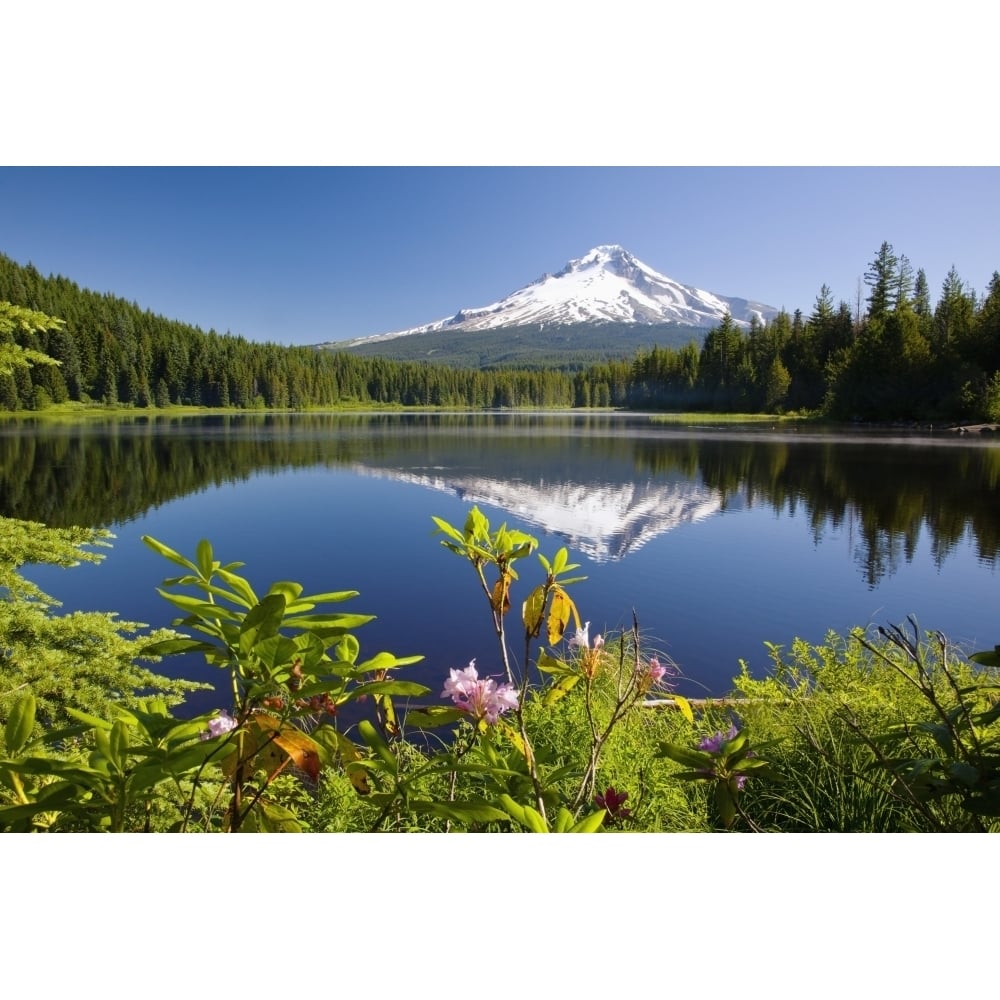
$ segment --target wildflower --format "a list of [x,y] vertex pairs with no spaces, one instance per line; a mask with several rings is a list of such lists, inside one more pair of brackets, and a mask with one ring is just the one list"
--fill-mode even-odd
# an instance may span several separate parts
[[[588,620],[582,628],[577,629],[574,636],[567,641],[570,648],[577,648],[586,649],[590,648],[589,631],[590,622]],[[601,635],[597,635],[594,640],[594,648],[599,649],[605,644]]]
[[734,723],[726,734],[717,731],[713,736],[703,738],[699,743],[699,749],[706,752],[713,753],[718,753],[724,743],[735,738],[738,732]]
[[595,804],[600,808],[604,808],[612,820],[617,820],[631,817],[631,811],[623,806],[628,797],[628,792],[619,793],[613,786],[609,786],[603,794],[597,794],[594,799]]
[[[699,743],[699,750],[715,754],[719,753],[723,744],[735,738],[738,733],[737,727],[733,723],[725,734],[719,731],[712,736],[704,737]],[[736,778],[736,786],[738,790],[742,790],[746,782],[746,775],[741,775]],[[716,776],[714,771],[706,771],[706,776]],[[753,752],[748,750],[747,757],[753,756]]]
[[518,707],[518,698],[516,690],[508,683],[498,684],[491,678],[479,678],[474,658],[464,670],[451,669],[449,679],[445,681],[441,696],[451,698],[457,708],[478,720],[483,719],[489,724],[495,724],[499,716]]
[[[581,649],[590,649],[590,622],[584,622],[583,628],[578,628],[575,635],[571,637],[568,643],[570,649],[578,648]],[[600,635],[596,638],[600,639]]]
[[667,672],[667,668],[659,663],[658,658],[654,656],[649,659],[647,666],[647,674],[652,684],[654,685],[660,682]]
[[200,732],[200,739],[205,740],[218,737],[234,729],[237,725],[237,721],[234,719],[223,709],[220,715],[208,721],[208,730]]

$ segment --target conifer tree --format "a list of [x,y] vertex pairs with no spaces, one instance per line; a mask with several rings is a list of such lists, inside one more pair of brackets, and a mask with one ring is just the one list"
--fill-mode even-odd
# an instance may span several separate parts
[[898,281],[898,270],[899,260],[893,251],[892,245],[884,240],[875,259],[869,265],[869,270],[864,273],[865,282],[872,290],[867,299],[869,318],[873,320],[881,319],[888,311],[893,302],[893,294]]

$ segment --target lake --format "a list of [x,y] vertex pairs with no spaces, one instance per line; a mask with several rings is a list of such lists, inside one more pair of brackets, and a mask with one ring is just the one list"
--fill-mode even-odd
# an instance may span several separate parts
[[[129,416],[62,424],[25,420],[0,422],[0,514],[50,523],[109,527],[117,537],[104,562],[65,570],[41,566],[28,574],[68,609],[115,610],[123,619],[168,626],[174,611],[154,591],[175,569],[139,541],[147,533],[191,558],[200,538],[210,539],[221,562],[238,561],[259,593],[275,580],[297,580],[310,592],[356,589],[361,595],[338,609],[378,615],[358,631],[363,658],[381,650],[427,658],[402,673],[439,691],[449,669],[476,659],[481,673],[500,673],[486,606],[471,568],[440,545],[432,515],[460,526],[475,503],[496,527],[502,522],[535,535],[547,558],[564,545],[587,579],[570,590],[593,635],[630,627],[634,610],[648,646],[674,659],[683,675],[677,689],[691,696],[725,693],[742,657],[758,675],[770,667],[765,642],[787,645],[797,636],[818,643],[830,629],[844,632],[856,625],[899,623],[910,615],[970,650],[1000,643],[1000,439],[968,435],[775,431],[766,424],[743,429],[671,425],[647,414],[602,413],[310,414],[181,417]],[[522,598],[542,577],[534,556],[519,563],[521,579],[513,593],[512,633]],[[198,659],[177,659],[157,668],[218,683],[222,678]],[[190,703],[198,711],[225,702],[225,694],[196,696]]]

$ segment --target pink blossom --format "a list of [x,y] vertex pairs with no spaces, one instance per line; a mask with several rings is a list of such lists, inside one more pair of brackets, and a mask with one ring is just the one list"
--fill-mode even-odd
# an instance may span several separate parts
[[492,678],[479,679],[474,658],[464,670],[451,669],[449,679],[445,681],[441,697],[450,697],[458,709],[478,719],[484,719],[489,724],[495,724],[499,716],[518,707],[518,694],[510,683],[497,684]]
[[647,690],[651,687],[661,684],[669,690],[671,685],[663,680],[669,675],[676,675],[677,671],[671,663],[661,663],[656,656],[651,656],[647,662],[637,664],[636,671],[643,690]]
[[200,735],[200,739],[205,740],[218,737],[232,730],[237,726],[237,722],[223,709],[219,716],[209,720],[207,731],[203,731]]
[[590,623],[588,620],[582,628],[576,630],[575,635],[568,640],[568,646],[571,648],[579,647],[580,648],[589,648],[589,627]]
[[[576,629],[575,635],[568,639],[568,647],[573,648],[587,649],[591,647],[589,636],[589,629],[590,621],[586,621],[583,628]],[[603,636],[599,634],[594,637],[592,648],[599,651],[604,645]]]
[[649,659],[647,672],[653,684],[659,683],[667,672],[666,667],[660,664],[659,660],[654,656]]

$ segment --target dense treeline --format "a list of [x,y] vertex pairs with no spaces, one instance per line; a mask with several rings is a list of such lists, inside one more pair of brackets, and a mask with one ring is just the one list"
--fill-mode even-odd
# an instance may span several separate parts
[[864,275],[869,292],[863,308],[860,290],[853,310],[845,300],[835,307],[829,287],[823,285],[810,315],[780,313],[772,322],[742,329],[728,316],[699,343],[642,349],[634,357],[603,360],[578,371],[516,367],[466,368],[255,342],[165,319],[115,296],[83,290],[64,277],[44,277],[31,265],[21,266],[0,254],[0,300],[61,318],[62,328],[13,334],[22,347],[43,352],[61,362],[0,373],[0,410],[37,409],[68,400],[145,408],[182,404],[214,407],[300,409],[348,403],[467,407],[616,407],[757,412],[814,411],[839,419],[883,420],[907,419],[1000,421],[1000,272],[995,272],[981,300],[951,269],[934,307],[925,274],[884,242]]
[[464,371],[417,362],[400,362],[252,341],[166,319],[114,295],[91,292],[60,276],[45,278],[33,265],[22,266],[0,254],[0,299],[62,319],[62,328],[15,334],[22,347],[43,352],[60,361],[60,366],[21,367],[9,375],[0,374],[0,410],[43,409],[52,403],[74,401],[145,408],[184,405],[215,407],[287,409],[334,406],[345,403],[488,407],[532,405],[558,407],[572,405],[573,382],[562,372],[541,370]]
[[810,317],[782,312],[768,325],[755,323],[744,332],[728,318],[707,334],[700,350],[694,344],[679,350],[657,349],[638,355],[630,367],[626,404],[634,407],[703,409],[752,412],[815,410],[837,419],[950,419],[1000,421],[1000,272],[995,272],[981,302],[964,284],[953,267],[946,277],[938,303],[932,308],[925,272],[915,272],[905,256],[896,256],[891,245],[884,242],[864,277],[870,291],[864,313],[859,295],[854,311],[844,300],[835,308],[828,286],[822,286]]

